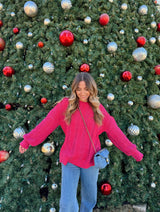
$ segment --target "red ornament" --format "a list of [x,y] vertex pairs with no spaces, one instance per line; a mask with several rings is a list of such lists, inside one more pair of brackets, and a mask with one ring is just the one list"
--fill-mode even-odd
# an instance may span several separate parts
[[68,46],[72,45],[74,41],[74,37],[73,33],[68,30],[65,30],[61,32],[59,36],[60,43],[64,46]]
[[157,23],[157,31],[160,31],[160,23]]
[[6,104],[5,107],[6,110],[10,111],[12,108],[13,107],[9,104]]
[[3,51],[5,47],[5,42],[1,37],[0,39],[0,51]]
[[124,81],[130,81],[132,78],[132,73],[129,71],[124,71],[121,75],[121,80]]
[[13,68],[9,66],[7,66],[3,68],[3,74],[8,77],[11,77],[14,73],[15,75],[15,72]]
[[83,72],[89,72],[90,68],[91,67],[87,64],[82,64],[80,67],[80,71]]
[[140,47],[144,46],[146,42],[146,38],[142,36],[140,38],[139,36],[136,40],[138,47]]
[[13,32],[14,34],[18,34],[20,30],[18,29],[20,28],[15,27],[17,28],[13,28]]
[[111,194],[112,190],[112,188],[110,184],[108,183],[103,183],[101,186],[101,192],[103,195],[107,195]]
[[42,104],[46,104],[47,103],[47,99],[45,98],[41,98],[41,102]]
[[160,75],[160,64],[154,67],[155,73],[156,75]]
[[160,134],[157,135],[159,140],[160,142]]
[[4,162],[5,161],[9,158],[9,153],[7,151],[3,150],[1,150],[0,153],[0,163]]
[[105,25],[107,25],[109,21],[109,17],[108,14],[105,13],[101,15],[99,19],[99,23],[104,26]]
[[38,41],[38,46],[39,48],[43,48],[44,47],[44,43],[40,41],[39,43]]
[[0,27],[4,26],[3,25],[3,23],[1,19],[0,21]]

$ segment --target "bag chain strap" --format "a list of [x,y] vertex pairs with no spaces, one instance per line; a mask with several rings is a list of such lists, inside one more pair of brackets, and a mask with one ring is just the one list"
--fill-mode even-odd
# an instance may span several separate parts
[[83,121],[88,134],[91,142],[94,149],[95,153],[97,153],[94,143],[88,130],[86,123],[84,119],[81,111],[79,107],[79,106],[78,104],[78,108]]

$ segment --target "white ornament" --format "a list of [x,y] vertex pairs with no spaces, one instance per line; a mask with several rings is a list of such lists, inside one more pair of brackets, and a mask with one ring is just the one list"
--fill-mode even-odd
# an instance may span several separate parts
[[24,129],[21,127],[19,127],[15,129],[13,133],[13,135],[16,139],[23,138],[23,136],[25,133]]
[[44,20],[44,25],[49,25],[51,21],[49,21],[51,20],[47,18],[45,19]]
[[107,50],[111,53],[112,53],[116,52],[117,48],[117,44],[114,42],[110,42],[107,46]]
[[57,189],[58,185],[57,187],[57,184],[53,183],[55,184],[52,184],[52,188],[53,190]]
[[132,55],[134,59],[134,60],[139,62],[145,60],[147,56],[147,51],[144,49],[146,48],[140,47],[136,49],[135,49],[132,54]]
[[32,87],[29,85],[25,85],[24,87],[24,91],[27,92],[27,93],[31,91]]
[[19,49],[23,49],[23,43],[21,42],[17,42],[16,44],[16,48]]
[[139,135],[140,131],[139,127],[136,125],[130,124],[132,125],[128,127],[127,132],[131,135],[135,136]]
[[142,81],[143,77],[142,79],[142,76],[138,76],[137,79],[137,80]]
[[153,44],[156,42],[156,38],[155,37],[151,37],[149,40],[150,43]]
[[157,24],[154,20],[152,23],[151,21],[151,27],[154,28],[158,25]]
[[43,69],[47,74],[48,74],[52,73],[54,70],[54,65],[52,63],[48,62],[46,62],[45,64],[44,62]]
[[30,70],[33,69],[33,65],[31,64],[29,64],[28,67]]
[[1,2],[0,4],[0,10],[4,9],[3,8],[3,4]]
[[62,0],[61,3],[61,7],[65,10],[67,10],[71,8],[72,6],[72,4],[70,0]]
[[91,23],[91,19],[88,15],[84,20],[85,23],[90,24]]
[[141,5],[143,6],[140,6],[138,11],[140,15],[146,15],[148,12],[148,7],[145,5]]
[[28,37],[32,37],[33,36],[32,32],[28,32]]
[[148,97],[148,101],[147,102],[150,107],[154,109],[156,109],[160,108],[160,95],[152,95]]
[[149,121],[153,121],[154,117],[153,119],[153,116],[150,116],[148,117]]
[[38,12],[38,8],[35,2],[31,1],[27,1],[24,5],[24,11],[27,16],[31,17],[35,17],[36,16]]
[[106,146],[112,146],[113,144],[110,139],[106,139],[105,142]]
[[151,185],[152,188],[155,188],[156,186],[156,184],[152,182]]
[[56,212],[56,209],[54,208],[50,208],[49,212]]
[[115,100],[114,99],[114,95],[111,93],[110,92],[107,96],[107,99],[111,101]]
[[126,10],[127,10],[127,6],[128,7],[126,3],[124,3],[121,5],[121,9]]

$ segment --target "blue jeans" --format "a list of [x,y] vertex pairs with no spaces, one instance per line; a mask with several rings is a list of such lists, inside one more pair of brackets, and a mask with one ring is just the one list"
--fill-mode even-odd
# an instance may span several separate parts
[[84,169],[76,166],[70,163],[66,164],[68,165],[62,165],[62,176],[61,189],[60,208],[59,212],[78,212],[79,208],[77,198],[77,190],[79,179],[81,180],[81,201],[80,212],[92,212],[95,205],[96,205],[97,199],[97,184],[99,169],[98,169],[93,166],[87,169]]

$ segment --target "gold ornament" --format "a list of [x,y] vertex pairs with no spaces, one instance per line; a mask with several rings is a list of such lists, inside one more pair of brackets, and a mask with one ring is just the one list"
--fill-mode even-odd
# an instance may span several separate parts
[[46,143],[42,146],[41,150],[46,156],[50,156],[54,153],[55,149],[54,145],[51,143]]

